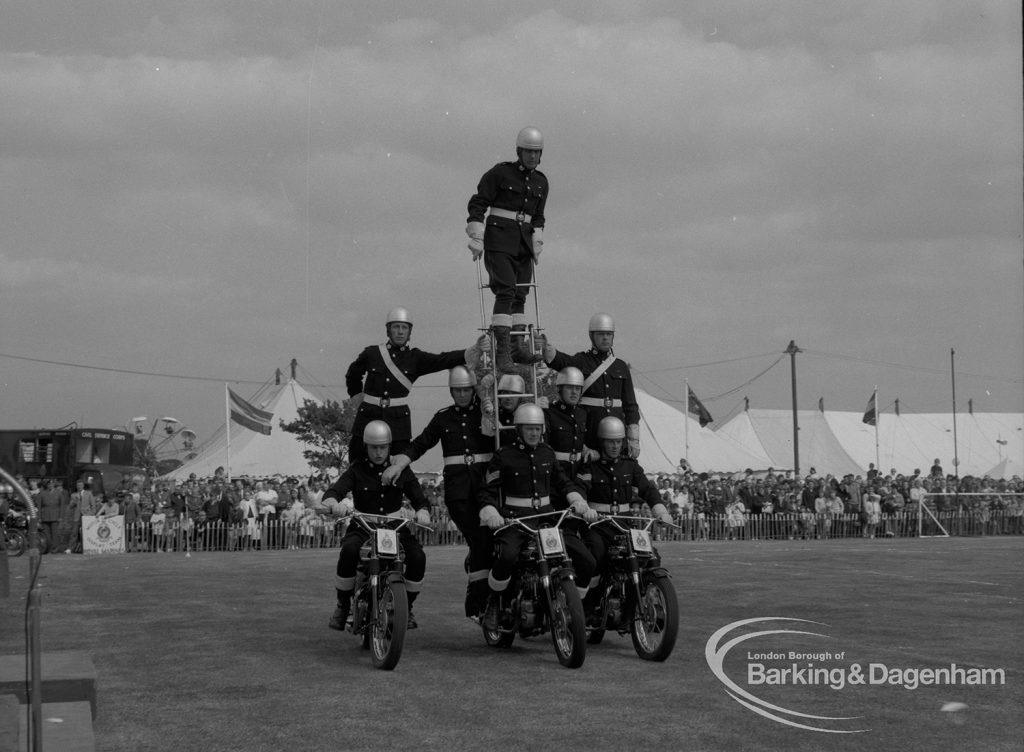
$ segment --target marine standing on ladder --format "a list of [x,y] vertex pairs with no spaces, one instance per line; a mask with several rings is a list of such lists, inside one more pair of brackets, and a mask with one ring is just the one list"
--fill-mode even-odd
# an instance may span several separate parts
[[469,549],[467,561],[469,578],[465,607],[466,617],[475,617],[483,610],[488,592],[487,580],[491,557],[491,530],[481,527],[478,515],[478,494],[483,484],[485,471],[492,458],[494,439],[484,435],[481,429],[481,405],[475,390],[476,378],[466,367],[457,366],[449,372],[448,385],[454,404],[439,410],[426,427],[401,454],[392,456],[390,466],[383,473],[382,480],[386,485],[395,481],[408,466],[440,442],[442,448],[444,499],[450,517],[464,538]]
[[635,459],[639,457],[640,450],[639,429],[640,412],[628,363],[614,356],[613,347],[615,328],[613,317],[606,313],[596,313],[591,318],[588,326],[592,348],[570,356],[557,350],[549,343],[544,346],[544,359],[550,367],[560,371],[568,366],[579,368],[585,376],[584,389],[580,404],[587,413],[586,446],[599,453],[602,448],[598,435],[598,426],[603,418],[613,416],[622,420],[626,427],[626,442],[629,456]]
[[414,321],[406,308],[396,307],[389,312],[386,321],[387,343],[366,347],[350,365],[346,373],[346,387],[350,397],[362,396],[352,427],[348,455],[350,463],[367,457],[362,439],[363,431],[367,424],[374,420],[382,420],[391,428],[391,451],[396,454],[404,451],[412,437],[409,397],[413,382],[421,376],[449,369],[466,363],[472,349],[480,345],[475,343],[471,348],[447,351],[437,354],[425,352],[408,345]]
[[496,344],[495,364],[498,371],[507,372],[514,370],[513,362],[530,363],[540,360],[526,346],[524,336],[517,337],[517,345],[513,349],[510,339],[513,327],[522,332],[526,331],[525,301],[533,278],[533,264],[538,263],[543,247],[544,211],[548,194],[548,179],[539,169],[543,147],[543,136],[536,127],[526,127],[520,130],[516,140],[517,161],[499,163],[486,172],[479,182],[476,193],[469,200],[466,232],[470,239],[468,246],[474,262],[482,256],[489,276],[489,286],[495,297],[491,320]]

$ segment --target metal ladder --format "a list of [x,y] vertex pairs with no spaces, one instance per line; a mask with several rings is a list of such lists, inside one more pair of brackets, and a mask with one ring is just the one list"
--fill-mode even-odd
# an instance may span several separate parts
[[[515,425],[503,426],[498,419],[498,385],[502,374],[496,367],[492,354],[496,352],[496,343],[493,328],[490,323],[491,316],[487,304],[487,293],[490,289],[483,276],[483,263],[482,258],[476,262],[478,284],[480,320],[481,324],[479,331],[488,336],[490,346],[489,351],[485,356],[488,360],[487,366],[494,377],[490,395],[494,409],[494,420],[495,426],[494,439],[495,451],[500,447],[501,431],[515,431]],[[515,350],[517,341],[525,337],[528,350],[535,351],[537,335],[542,333],[536,263],[531,260],[532,268],[531,282],[516,285],[519,287],[532,288],[533,321],[528,323],[525,332],[513,332],[510,336],[511,349]],[[522,393],[510,393],[501,396],[527,398],[536,403],[541,395],[541,380],[548,367],[542,362],[532,364],[516,364],[522,369],[529,371],[529,378],[524,378],[526,391]]]

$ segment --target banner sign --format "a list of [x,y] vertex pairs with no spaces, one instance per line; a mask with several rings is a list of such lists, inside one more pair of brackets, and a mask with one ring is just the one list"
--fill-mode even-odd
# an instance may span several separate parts
[[122,515],[110,517],[82,516],[82,542],[84,554],[100,554],[125,553],[124,519]]

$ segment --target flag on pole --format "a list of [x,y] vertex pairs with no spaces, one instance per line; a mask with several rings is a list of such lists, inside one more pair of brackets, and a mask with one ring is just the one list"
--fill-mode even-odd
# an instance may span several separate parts
[[267,435],[271,435],[271,421],[274,414],[256,407],[239,396],[228,387],[228,393],[230,408],[230,416],[233,421],[253,431]]
[[688,394],[688,409],[690,413],[697,417],[700,426],[704,427],[709,423],[713,421],[713,417],[696,396],[691,388],[687,384]]
[[869,425],[876,426],[877,424],[877,417],[876,402],[877,392],[873,392],[869,401],[861,422]]

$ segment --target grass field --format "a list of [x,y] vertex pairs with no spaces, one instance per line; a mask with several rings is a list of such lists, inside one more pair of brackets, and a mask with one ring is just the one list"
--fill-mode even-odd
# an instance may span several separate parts
[[[98,750],[516,750],[985,750],[1024,750],[1022,627],[1024,623],[1024,538],[663,543],[660,551],[674,578],[683,612],[679,640],[670,660],[658,665],[637,659],[629,638],[612,634],[590,649],[582,669],[560,667],[547,637],[516,641],[509,650],[487,648],[477,627],[461,616],[463,548],[428,547],[427,588],[415,607],[421,628],[411,633],[396,671],[376,671],[354,637],[325,628],[332,604],[336,550],[136,555],[97,557],[50,555],[41,560],[43,650],[82,650],[91,655],[98,671]],[[749,686],[749,653],[792,651],[831,652],[815,665],[846,670],[853,663],[910,669],[949,667],[1004,669],[1005,685],[984,686],[814,685]],[[724,667],[735,684],[766,701],[807,714],[856,718],[815,724],[861,733],[837,734],[797,729],[758,715],[731,698],[704,658],[711,634],[735,621],[761,617],[804,618],[821,637],[777,635],[751,639],[730,651]],[[11,598],[0,602],[2,653],[24,652],[23,621],[28,558],[11,559]],[[939,710],[948,701],[966,702],[968,709],[953,713]],[[777,622],[760,628],[802,629],[793,622]],[[763,660],[764,666],[786,668],[794,662]]]

